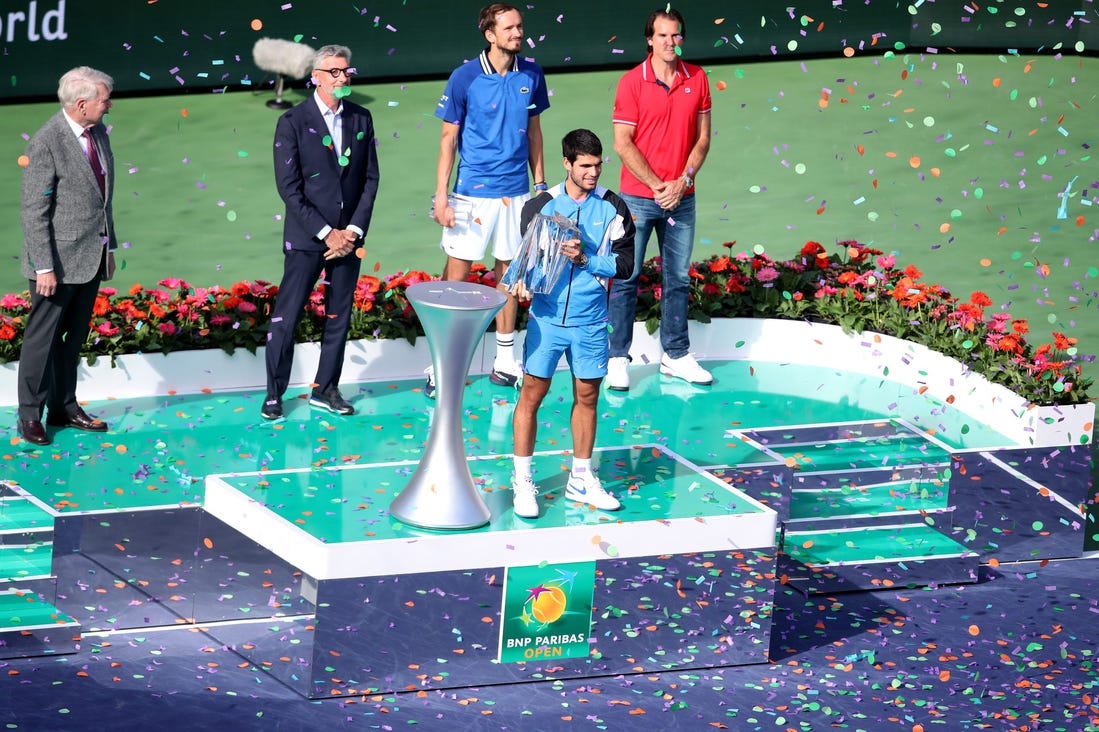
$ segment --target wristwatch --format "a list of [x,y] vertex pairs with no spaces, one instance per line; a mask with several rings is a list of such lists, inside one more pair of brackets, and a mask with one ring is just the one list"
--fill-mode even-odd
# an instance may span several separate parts
[[585,252],[581,252],[574,261],[574,264],[581,268],[585,268],[589,260],[587,255]]
[[680,177],[686,182],[686,188],[689,189],[692,187],[694,182],[692,177],[685,173]]

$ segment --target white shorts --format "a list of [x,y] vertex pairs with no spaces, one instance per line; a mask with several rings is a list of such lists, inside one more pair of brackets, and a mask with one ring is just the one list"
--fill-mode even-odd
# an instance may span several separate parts
[[521,243],[520,222],[522,207],[532,197],[528,192],[522,195],[499,198],[481,198],[453,195],[448,198],[455,213],[455,226],[443,229],[440,247],[448,256],[469,261],[478,261],[484,258],[490,239],[493,243],[492,254],[496,260],[510,261],[515,255]]

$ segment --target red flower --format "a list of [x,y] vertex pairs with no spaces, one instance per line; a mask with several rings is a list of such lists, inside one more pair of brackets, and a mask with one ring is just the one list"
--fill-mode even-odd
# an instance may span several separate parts
[[817,257],[824,253],[824,247],[817,242],[806,242],[801,248],[801,256],[808,258],[811,257]]

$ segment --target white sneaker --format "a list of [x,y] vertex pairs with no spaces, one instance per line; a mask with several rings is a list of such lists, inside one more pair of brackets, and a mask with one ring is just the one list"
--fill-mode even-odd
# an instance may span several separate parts
[[522,367],[517,361],[497,358],[494,362],[493,368],[489,376],[490,382],[499,386],[521,388],[522,378],[523,372]]
[[616,391],[628,391],[630,387],[629,360],[627,357],[613,357],[608,360],[606,383],[608,389]]
[[713,380],[712,374],[700,366],[692,354],[689,353],[679,358],[672,358],[665,354],[661,358],[660,373],[665,375],[682,379],[690,383],[704,385],[712,384]]
[[522,518],[537,518],[539,514],[539,509],[537,501],[538,490],[531,477],[527,476],[522,478],[515,476],[512,481],[513,499],[513,510],[515,515]]
[[618,500],[604,489],[598,477],[591,472],[578,475],[570,474],[565,493],[565,499],[591,505],[598,509],[608,511],[618,510],[621,506]]
[[424,371],[426,378],[425,384],[423,388],[423,394],[430,399],[434,399],[436,388],[433,365],[427,367]]

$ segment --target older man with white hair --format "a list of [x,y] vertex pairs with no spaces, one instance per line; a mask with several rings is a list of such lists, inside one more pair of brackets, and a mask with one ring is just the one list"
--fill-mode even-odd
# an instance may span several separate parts
[[100,282],[113,277],[116,242],[112,205],[114,181],[113,156],[103,118],[111,108],[112,77],[100,71],[83,65],[66,72],[59,81],[58,97],[62,107],[31,139],[26,150],[28,161],[22,176],[21,218],[24,237],[21,270],[30,283],[31,309],[25,328],[18,373],[18,430],[25,441],[45,446],[52,441],[42,423],[43,411],[48,409],[47,425],[105,432],[107,424],[86,414],[76,400],[77,371]]

